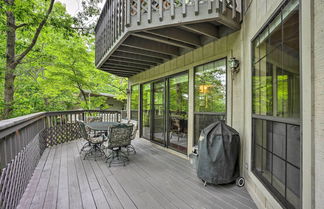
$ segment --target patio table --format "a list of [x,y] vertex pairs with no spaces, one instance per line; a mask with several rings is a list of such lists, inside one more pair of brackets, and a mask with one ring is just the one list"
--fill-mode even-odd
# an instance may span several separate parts
[[108,128],[114,126],[121,124],[117,122],[91,122],[89,123],[85,123],[86,126],[91,129],[95,131],[108,131]]

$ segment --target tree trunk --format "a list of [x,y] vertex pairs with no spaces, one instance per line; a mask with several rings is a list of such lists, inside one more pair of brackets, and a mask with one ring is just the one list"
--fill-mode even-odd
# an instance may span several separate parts
[[[15,19],[15,17],[12,11],[8,11],[6,12],[7,20],[7,35],[6,56],[6,65],[5,74],[4,95],[4,118],[9,118],[13,110],[14,87],[15,73],[16,64],[15,61],[16,36]],[[14,1],[14,0],[9,0],[7,4],[12,5]]]
[[13,112],[14,90],[15,70],[17,66],[33,48],[37,41],[41,31],[46,23],[51,12],[53,8],[55,0],[51,0],[50,5],[45,16],[37,28],[31,42],[27,48],[18,56],[16,56],[16,31],[17,29],[26,25],[25,23],[17,26],[16,23],[15,16],[13,8],[15,0],[5,0],[5,3],[11,8],[6,11],[7,23],[7,30],[6,58],[5,80],[4,89],[4,109],[3,118],[9,118]]
[[[77,83],[79,89],[82,95],[88,109],[89,109],[89,105],[87,99],[86,94],[83,90],[81,86],[82,85],[80,85]],[[90,95],[89,96],[90,98]]]

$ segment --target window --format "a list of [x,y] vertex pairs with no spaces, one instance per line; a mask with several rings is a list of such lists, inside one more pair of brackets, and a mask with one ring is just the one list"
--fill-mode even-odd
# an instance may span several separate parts
[[131,118],[133,120],[138,120],[138,115],[139,99],[139,85],[133,85],[131,88]]
[[301,208],[300,201],[300,170],[301,172],[300,159],[301,146],[300,139],[300,89],[299,55],[299,2],[296,0],[290,0],[281,9],[277,15],[252,42],[253,49],[252,84],[252,115],[253,154],[252,169],[255,174],[274,195],[281,203],[285,208]]
[[195,106],[194,108],[195,112],[195,128],[194,132],[195,140],[196,145],[201,131],[201,130],[217,120],[224,120],[226,111],[226,81],[227,77],[226,72],[226,59],[223,59],[215,61],[202,65],[195,67]]

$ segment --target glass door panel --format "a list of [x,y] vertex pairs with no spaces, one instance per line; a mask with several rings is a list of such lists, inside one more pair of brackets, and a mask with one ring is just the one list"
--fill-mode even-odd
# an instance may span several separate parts
[[165,80],[153,83],[153,112],[152,125],[153,125],[152,129],[153,137],[153,141],[155,141],[162,144],[165,144]]
[[169,126],[168,137],[169,135],[168,143],[168,147],[175,149],[183,153],[187,153],[188,131],[188,101],[189,97],[188,92],[188,73],[184,74],[169,78],[169,106],[168,110],[169,122]]
[[151,99],[151,83],[146,83],[148,84],[143,84],[142,89],[142,129],[142,136],[147,139],[151,139]]

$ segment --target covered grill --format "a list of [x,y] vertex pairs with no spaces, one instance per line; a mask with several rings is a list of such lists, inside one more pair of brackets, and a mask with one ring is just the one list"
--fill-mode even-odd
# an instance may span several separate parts
[[197,173],[198,177],[206,183],[217,184],[224,184],[234,182],[238,178],[240,174],[239,167],[240,143],[240,139],[239,134],[236,130],[227,125],[222,121],[217,122],[213,123],[204,129],[202,131],[199,140],[199,147],[198,164]]

